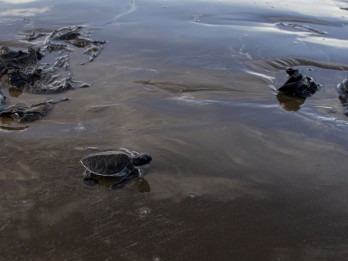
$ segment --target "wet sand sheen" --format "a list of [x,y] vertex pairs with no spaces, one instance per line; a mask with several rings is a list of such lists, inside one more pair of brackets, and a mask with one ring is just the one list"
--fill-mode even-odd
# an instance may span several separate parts
[[[0,28],[7,32],[0,41],[12,47],[23,44],[16,39],[18,33],[32,29],[52,30],[66,25],[90,24],[93,38],[109,40],[103,52],[93,63],[80,66],[82,58],[78,52],[70,55],[74,77],[90,84],[92,87],[51,96],[23,94],[17,98],[9,96],[10,103],[25,102],[34,103],[43,99],[69,97],[71,101],[56,106],[48,116],[21,131],[0,130],[0,201],[0,259],[9,260],[277,260],[344,260],[348,257],[347,244],[347,182],[345,160],[348,156],[347,121],[335,90],[336,84],[346,77],[347,65],[341,55],[346,49],[308,41],[315,38],[312,30],[302,32],[308,27],[327,32],[321,38],[343,38],[348,13],[338,5],[337,17],[317,17],[312,13],[296,13],[290,5],[282,9],[275,3],[261,7],[248,2],[242,5],[227,1],[209,3],[162,1],[112,3],[105,1],[97,4],[90,1],[86,3],[54,3],[46,13],[39,13],[27,20],[13,16],[0,17]],[[88,187],[82,181],[83,168],[78,162],[85,154],[125,147],[150,153],[154,159],[144,178],[150,187],[150,192],[139,193],[139,182],[134,180],[121,190],[111,191],[108,186]],[[294,65],[324,85],[324,89],[307,99],[298,111],[286,111],[279,105],[274,92],[286,79],[284,68]],[[0,1],[1,9],[42,8],[46,1],[38,1],[16,6]],[[291,27],[289,32],[274,22],[297,22],[306,27]],[[69,14],[71,5],[85,6],[77,15]],[[318,4],[318,14],[330,2]],[[324,108],[336,108],[336,113]],[[2,122],[3,127],[13,126]]]

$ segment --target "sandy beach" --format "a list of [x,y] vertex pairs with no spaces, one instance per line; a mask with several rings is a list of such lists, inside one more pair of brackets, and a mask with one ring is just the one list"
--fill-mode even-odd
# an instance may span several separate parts
[[[148,260],[152,261],[225,260],[348,260],[348,181],[346,161],[348,156],[348,120],[336,89],[338,84],[348,77],[347,50],[348,1],[335,0],[286,1],[188,0],[148,0],[96,1],[0,0],[0,47],[26,51],[28,47],[41,46],[48,34],[65,27],[84,26],[93,40],[106,41],[100,54],[90,63],[83,49],[72,46],[72,50],[66,52],[74,79],[87,83],[90,87],[50,94],[35,94],[24,91],[16,97],[6,84],[6,75],[0,79],[0,91],[7,97],[5,106],[21,103],[33,104],[52,99],[69,98],[67,102],[55,104],[47,115],[36,121],[25,123],[0,119],[0,260]],[[111,190],[108,180],[92,187],[83,183],[84,168],[78,161],[90,153],[113,150],[123,147],[151,154],[153,161],[144,171],[144,178],[131,180],[123,189]],[[277,91],[288,79],[285,69],[294,67],[323,87],[305,100],[280,98]],[[24,37],[34,31],[43,33],[42,37],[29,41]],[[47,53],[41,63],[49,62],[54,54]]]

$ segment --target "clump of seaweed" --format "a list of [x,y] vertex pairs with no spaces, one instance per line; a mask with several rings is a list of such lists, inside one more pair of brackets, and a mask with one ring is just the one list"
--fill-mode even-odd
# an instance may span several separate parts
[[[102,52],[105,41],[96,41],[89,38],[90,32],[88,28],[84,26],[70,26],[55,30],[49,33],[33,31],[24,35],[24,39],[30,42],[44,37],[43,41],[38,41],[26,50],[13,50],[6,46],[0,47],[0,77],[3,88],[8,87],[9,93],[17,96],[23,92],[35,94],[52,94],[61,93],[73,89],[89,87],[89,84],[74,79],[69,60],[69,53],[74,51],[74,47],[85,49],[84,53],[89,57],[88,61],[81,63],[81,65],[91,62]],[[26,122],[27,117],[31,121],[39,119],[47,114],[54,102],[48,101],[30,106],[6,105],[5,101],[6,97],[0,91],[0,117],[8,117],[10,116],[20,122]],[[48,53],[54,52],[58,53],[49,64],[41,62],[42,58]],[[37,108],[41,109],[37,114]]]

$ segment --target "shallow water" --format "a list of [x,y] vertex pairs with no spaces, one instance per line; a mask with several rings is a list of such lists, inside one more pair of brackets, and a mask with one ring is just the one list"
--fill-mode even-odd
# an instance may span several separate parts
[[[101,55],[91,63],[80,65],[86,58],[78,49],[69,55],[75,79],[89,83],[92,87],[50,96],[25,94],[12,98],[6,89],[2,89],[10,104],[20,102],[33,103],[52,98],[68,97],[71,101],[56,105],[47,117],[30,124],[0,123],[0,200],[0,260],[346,260],[348,256],[348,215],[346,161],[348,154],[348,122],[335,90],[336,85],[347,77],[347,1],[269,1],[265,2],[224,0],[218,1],[191,0],[187,1],[153,0],[133,1],[24,1],[2,0],[0,4],[0,44],[15,48],[25,48],[30,44],[24,41],[22,35],[33,30],[48,32],[69,25],[89,25],[92,39],[108,41]],[[85,154],[123,147],[150,153],[154,159],[144,176],[151,192],[144,192],[136,179],[122,189],[111,191],[106,183],[96,187],[84,186],[82,179],[83,167],[78,162]],[[287,79],[284,69],[290,66],[299,69],[325,87],[303,103],[278,101],[275,92]]]

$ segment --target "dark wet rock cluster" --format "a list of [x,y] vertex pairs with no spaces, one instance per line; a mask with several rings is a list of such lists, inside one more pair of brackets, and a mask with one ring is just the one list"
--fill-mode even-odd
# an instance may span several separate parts
[[291,68],[286,69],[286,71],[289,76],[289,78],[278,90],[277,98],[281,106],[285,109],[291,111],[296,111],[300,109],[301,105],[305,102],[306,98],[311,96],[317,92],[322,86],[314,82],[313,78],[304,75],[299,72],[299,70]]
[[[290,78],[278,89],[277,98],[280,104],[285,110],[294,111],[299,110],[304,103],[307,97],[310,97],[323,87],[322,85],[314,82],[313,78],[304,75],[299,72],[299,70],[291,68],[285,69]],[[344,114],[348,117],[348,78],[337,85],[337,91],[339,95],[339,99],[344,107]]]
[[[1,88],[8,88],[8,93],[13,96],[17,96],[24,92],[35,94],[52,94],[61,93],[73,89],[77,89],[90,86],[88,84],[74,79],[70,66],[69,57],[69,53],[73,51],[75,47],[85,49],[84,54],[88,55],[89,59],[81,64],[93,61],[102,51],[105,41],[95,41],[88,38],[90,33],[87,27],[79,26],[72,26],[59,29],[50,33],[36,32],[34,31],[23,36],[28,42],[44,37],[43,40],[25,50],[13,50],[5,46],[0,47],[0,72]],[[32,121],[45,116],[51,107],[52,101],[48,101],[30,106],[24,105],[7,105],[5,96],[2,91],[0,94],[0,117],[6,117],[10,116],[20,122]],[[47,53],[54,53],[52,63],[46,63],[40,62]]]
[[311,96],[322,87],[321,85],[314,82],[313,78],[304,75],[299,72],[299,70],[291,68],[286,69],[286,71],[289,76],[289,79],[285,82],[286,83],[277,90],[281,92],[298,97],[302,98],[306,98]]
[[347,117],[348,115],[348,79],[346,79],[337,85],[337,91],[339,95],[339,99],[344,107],[344,113]]
[[85,83],[73,80],[69,67],[68,56],[66,55],[57,57],[52,64],[43,64],[39,62],[39,57],[43,56],[39,51],[29,48],[27,52],[21,51],[13,51],[7,48],[3,48],[3,55],[0,56],[0,60],[3,65],[0,76],[7,75],[7,83],[9,88],[13,88],[20,92],[25,91],[29,93],[42,94],[49,94],[60,93],[71,89],[75,89],[83,87],[88,87],[89,85]]

